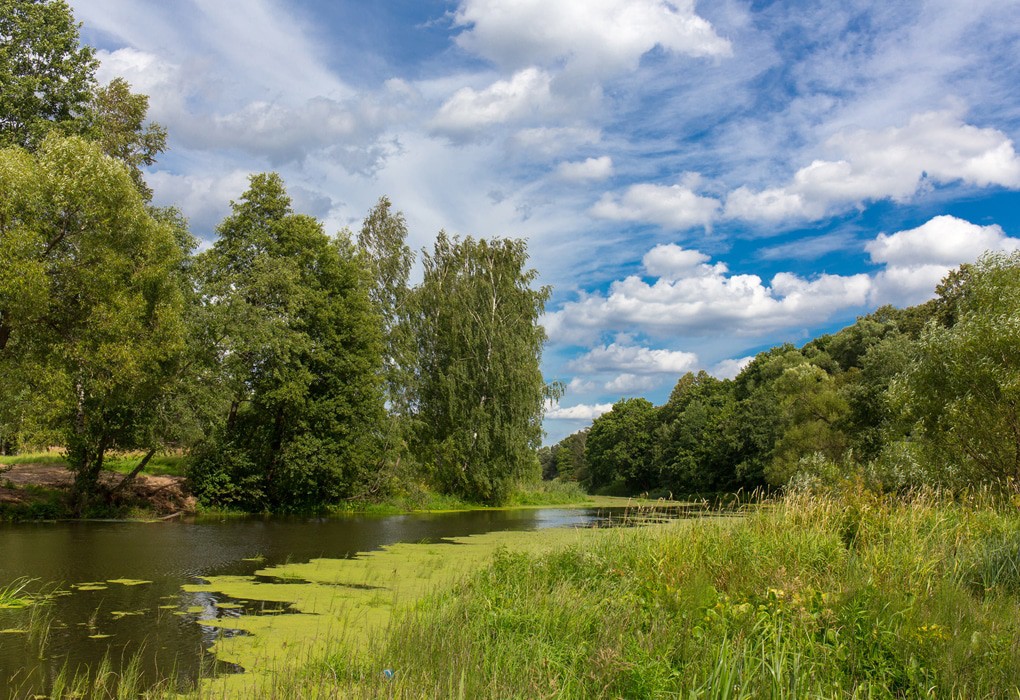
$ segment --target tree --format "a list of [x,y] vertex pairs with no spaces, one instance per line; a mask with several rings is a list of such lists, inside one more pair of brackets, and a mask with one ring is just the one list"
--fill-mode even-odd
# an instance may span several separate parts
[[440,232],[432,253],[423,254],[424,280],[415,292],[415,338],[418,346],[414,404],[419,450],[432,467],[440,488],[464,497],[491,503],[504,502],[516,482],[537,477],[538,466],[534,453],[541,437],[541,418],[546,391],[539,365],[545,334],[538,322],[549,294],[549,288],[532,289],[537,272],[527,268],[527,248],[523,240],[507,239],[482,240],[451,238]]
[[597,417],[589,430],[585,448],[585,457],[590,475],[590,486],[597,489],[621,480],[633,491],[643,491],[660,485],[659,474],[654,462],[654,445],[653,432],[656,420],[656,409],[647,399],[636,398],[619,400],[609,412]]
[[364,256],[370,282],[369,295],[382,321],[384,348],[384,375],[388,401],[392,409],[399,414],[406,411],[406,393],[412,354],[407,318],[409,293],[408,280],[415,256],[406,244],[407,228],[403,213],[392,213],[389,198],[382,197],[366,218],[358,235],[358,249]]
[[774,387],[779,400],[778,404],[785,427],[775,445],[772,461],[766,470],[766,476],[772,485],[783,485],[800,470],[802,459],[819,456],[831,464],[842,458],[848,443],[847,435],[841,430],[841,423],[847,416],[849,408],[833,377],[817,365],[806,362],[788,368],[775,380]]
[[0,96],[0,145],[13,145],[32,148],[38,145],[53,126],[58,125],[67,133],[80,133],[82,121],[87,121],[95,86],[94,72],[99,65],[92,48],[79,46],[78,26],[68,5],[62,0],[0,0]]
[[152,217],[124,166],[79,137],[44,139],[35,155],[14,147],[0,152],[0,191],[7,193],[0,206],[0,322],[0,363],[7,378],[15,381],[14,395],[28,387],[46,386],[46,393],[31,397],[33,402],[44,404],[48,423],[56,425],[75,475],[75,493],[82,508],[94,497],[104,457],[109,450],[151,448],[159,442],[159,414],[182,354],[184,339],[181,261],[186,255],[183,236],[170,222]]
[[105,153],[122,161],[130,168],[133,180],[147,202],[152,194],[142,178],[141,166],[154,164],[156,155],[165,150],[167,134],[162,125],[146,122],[148,97],[131,93],[126,81],[117,77],[108,86],[98,87],[95,74],[99,64],[93,48],[79,45],[78,28],[70,8],[64,0],[0,0],[0,113],[0,147],[12,145],[34,150],[51,130],[66,135],[79,135],[98,142]]
[[368,285],[353,246],[347,239],[329,240],[316,220],[293,212],[281,178],[276,173],[252,176],[249,189],[218,228],[219,240],[199,259],[207,321],[218,354],[221,386],[227,398],[224,415],[212,438],[196,452],[191,476],[196,489],[207,500],[254,510],[316,507],[354,495],[366,487],[378,458],[382,413],[379,374],[382,352],[379,320],[368,297]]
[[167,130],[159,124],[146,122],[149,98],[145,95],[131,93],[129,84],[121,78],[116,78],[106,86],[99,88],[95,93],[89,118],[91,122],[85,134],[97,141],[105,153],[123,162],[129,167],[131,176],[137,187],[147,201],[151,199],[152,191],[144,181],[141,167],[155,164],[157,155],[166,149]]
[[732,394],[732,382],[717,379],[703,372],[684,374],[674,388],[667,403],[659,411],[659,424],[655,437],[656,460],[660,467],[662,484],[675,493],[690,493],[739,487],[735,472],[735,446],[729,428],[734,416],[735,404]]
[[892,390],[897,403],[916,424],[917,437],[928,461],[942,466],[941,478],[953,482],[1020,480],[1020,253],[1007,254],[986,254],[976,263],[948,276],[941,287],[951,304],[951,326],[930,323],[917,343],[915,355],[906,371],[893,382]]

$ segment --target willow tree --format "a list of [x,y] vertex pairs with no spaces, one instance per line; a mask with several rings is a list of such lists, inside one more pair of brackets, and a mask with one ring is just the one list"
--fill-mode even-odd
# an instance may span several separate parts
[[451,238],[440,232],[432,253],[423,254],[424,278],[415,292],[415,333],[418,361],[414,400],[421,456],[432,465],[437,483],[442,489],[471,499],[494,503],[504,501],[518,481],[538,477],[538,464],[533,453],[540,441],[545,384],[539,366],[545,334],[538,321],[550,292],[547,287],[532,288],[537,272],[527,267],[528,256],[525,241],[513,239],[482,240]]

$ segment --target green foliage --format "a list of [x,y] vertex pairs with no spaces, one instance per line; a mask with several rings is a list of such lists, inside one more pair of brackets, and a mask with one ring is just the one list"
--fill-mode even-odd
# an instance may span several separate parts
[[547,480],[557,478],[563,481],[570,481],[588,483],[590,479],[587,462],[585,454],[588,428],[567,436],[556,445],[539,450],[538,455],[542,468],[542,479]]
[[166,149],[167,130],[159,124],[147,124],[148,96],[131,93],[129,84],[121,78],[115,78],[111,83],[98,89],[94,95],[89,125],[85,134],[97,142],[106,154],[116,158],[128,166],[133,180],[146,201],[151,200],[152,192],[143,179],[141,167],[155,164],[155,157]]
[[988,254],[956,278],[942,287],[952,293],[944,299],[952,326],[930,324],[917,343],[914,360],[894,385],[895,396],[910,417],[916,420],[924,456],[945,468],[941,476],[948,483],[970,483],[980,480],[1020,480],[1020,255]]
[[666,404],[660,409],[656,437],[656,459],[660,465],[663,485],[674,493],[692,493],[723,490],[739,483],[735,471],[737,457],[733,431],[736,409],[731,382],[718,380],[703,371],[696,374],[688,373],[679,380]]
[[378,461],[382,404],[380,389],[381,340],[378,319],[369,299],[363,272],[352,245],[346,240],[329,240],[316,220],[293,213],[281,179],[274,174],[252,176],[250,188],[219,227],[219,240],[198,259],[204,303],[203,315],[207,336],[214,341],[218,363],[214,366],[225,398],[221,418],[208,443],[196,450],[190,476],[196,492],[210,504],[258,510],[317,507],[360,493],[371,486],[372,468]]
[[360,668],[395,668],[392,680],[368,672],[329,677],[350,697],[410,697],[455,695],[480,698],[721,697],[1004,697],[1020,690],[1015,650],[1020,641],[1020,609],[1015,568],[1003,563],[1020,530],[1015,508],[977,496],[960,501],[927,491],[906,499],[884,497],[851,486],[840,492],[796,492],[737,521],[707,521],[650,529],[609,531],[566,549],[539,556],[502,551],[491,566],[451,592],[437,595],[412,610],[394,627],[385,646],[358,664]]
[[589,430],[585,451],[590,477],[590,487],[596,489],[607,486],[618,480],[625,482],[628,488],[639,491],[648,489],[659,483],[653,459],[653,431],[656,418],[656,408],[644,398],[621,400],[614,405],[611,411],[597,418]]
[[0,95],[0,146],[37,147],[55,124],[67,133],[80,133],[83,124],[87,121],[95,85],[94,73],[99,64],[93,48],[79,46],[78,28],[68,4],[62,0],[0,0]]
[[0,152],[0,189],[10,194],[0,206],[0,282],[0,372],[13,384],[19,410],[29,416],[6,415],[22,427],[33,424],[53,425],[76,476],[76,492],[81,502],[93,498],[106,451],[153,447],[160,442],[161,416],[169,396],[168,390],[183,360],[184,341],[182,260],[189,252],[181,246],[185,238],[167,222],[151,216],[124,165],[79,138],[50,138],[44,140],[34,156],[16,148]]
[[440,232],[432,254],[424,253],[424,281],[415,291],[414,331],[417,344],[417,363],[414,396],[417,449],[434,470],[434,477],[442,489],[466,498],[495,504],[505,501],[516,483],[536,479],[539,466],[534,454],[541,436],[541,415],[546,386],[538,366],[545,334],[538,322],[550,290],[531,288],[537,273],[528,268],[525,241],[509,239],[482,240],[451,238]]
[[407,395],[414,350],[408,318],[410,293],[408,287],[408,279],[415,255],[406,244],[407,228],[403,213],[392,213],[389,198],[382,197],[366,218],[358,235],[357,246],[364,259],[369,282],[369,296],[381,320],[384,346],[383,373],[387,401],[393,414],[405,417],[408,411]]

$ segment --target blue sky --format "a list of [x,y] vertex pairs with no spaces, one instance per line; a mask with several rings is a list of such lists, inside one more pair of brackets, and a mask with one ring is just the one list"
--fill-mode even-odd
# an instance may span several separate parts
[[660,404],[683,372],[700,369],[732,377],[753,353],[783,341],[801,343],[888,302],[901,307],[926,300],[944,272],[987,251],[1020,249],[1020,93],[1020,1],[812,2],[637,0],[174,0],[71,0],[85,40],[100,49],[101,80],[122,76],[151,99],[150,114],[170,131],[170,150],[147,174],[158,203],[179,205],[206,241],[254,172],[276,170],[285,177],[298,210],[321,218],[331,232],[358,225],[380,195],[387,195],[408,219],[412,248],[428,246],[440,229],[469,236],[525,236],[542,283],[555,288],[544,322],[550,337],[542,366],[547,378],[567,384],[567,394],[546,413],[547,443],[583,427],[622,396],[644,396]]

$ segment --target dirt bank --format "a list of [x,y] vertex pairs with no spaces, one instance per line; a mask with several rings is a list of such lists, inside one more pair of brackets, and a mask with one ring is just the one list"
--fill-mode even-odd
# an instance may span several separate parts
[[[68,492],[73,482],[73,474],[63,464],[43,463],[16,464],[0,474],[0,504],[27,505],[42,498],[39,489]],[[142,474],[116,495],[117,503],[139,506],[150,509],[159,516],[182,512],[193,512],[196,500],[186,490],[184,477]],[[125,477],[120,473],[104,472],[99,479],[104,486],[112,489]],[[0,470],[6,469],[0,457]]]

